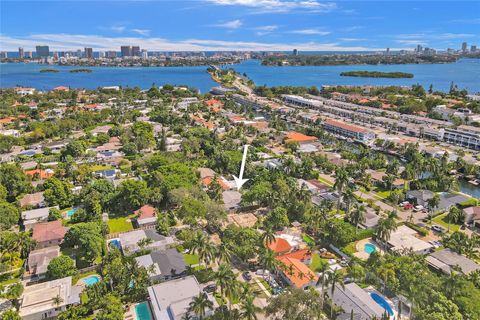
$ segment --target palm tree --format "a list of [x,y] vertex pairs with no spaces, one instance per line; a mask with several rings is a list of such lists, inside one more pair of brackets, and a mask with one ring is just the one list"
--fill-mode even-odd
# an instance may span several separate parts
[[262,310],[262,309],[256,306],[253,301],[255,299],[251,296],[247,296],[243,301],[241,305],[241,314],[242,319],[250,320],[254,320],[258,319],[256,314]]
[[456,223],[457,223],[463,218],[463,212],[455,205],[450,208],[447,216],[448,220],[448,232],[450,232],[450,226],[451,222]]
[[213,309],[213,302],[209,300],[208,296],[204,291],[197,296],[193,298],[189,305],[189,311],[193,312],[200,320],[204,318],[206,314],[206,310],[209,309]]
[[428,201],[427,201],[430,213],[429,218],[431,223],[432,218],[434,211],[438,206],[440,202],[440,198],[438,194],[436,193],[435,193],[432,198],[428,199]]
[[268,227],[270,228],[266,228],[264,232],[261,236],[261,240],[263,244],[264,244],[268,247],[269,245],[275,241],[275,234],[272,228]]
[[209,263],[209,262],[213,260],[215,251],[215,247],[210,243],[208,241],[206,237],[203,233],[197,233],[195,237],[192,242],[191,249],[192,253],[197,254],[198,254],[200,262],[205,264],[206,269]]
[[386,245],[386,244],[390,238],[391,233],[397,229],[397,225],[395,220],[396,216],[397,216],[395,211],[391,211],[387,217],[381,217],[378,222],[376,229],[376,237],[382,241],[382,243]]
[[347,187],[344,193],[345,212],[345,213],[347,216],[349,215],[352,203],[354,203],[356,199],[353,190],[351,189],[353,188]]
[[332,271],[328,272],[327,282],[330,286],[331,298],[332,303],[330,308],[331,312],[330,318],[333,319],[333,313],[334,309],[333,302],[335,289],[337,284],[339,284],[343,289],[345,288],[343,280],[344,280],[344,274],[336,268]]
[[235,275],[229,266],[225,264],[220,264],[217,272],[215,273],[214,278],[217,286],[220,287],[220,292],[223,298],[226,296],[225,291],[228,286],[232,284],[232,283],[235,279]]
[[343,196],[342,197],[343,192],[347,186],[349,181],[348,175],[345,169],[341,168],[338,168],[335,172],[335,182],[333,186],[333,187],[339,194],[340,195],[337,202],[337,214],[339,214],[340,206]]
[[278,261],[275,256],[275,252],[267,248],[262,252],[259,263],[263,266],[264,270],[267,270],[273,273],[278,265]]
[[225,263],[230,263],[231,261],[232,251],[223,243],[216,249],[215,253],[217,260],[218,264]]
[[323,260],[321,260],[322,262],[318,268],[315,271],[320,273],[321,275],[318,279],[316,284],[317,288],[320,283],[321,285],[321,308],[323,308],[323,306],[325,295],[325,287],[327,284],[328,273],[329,267],[328,263]]
[[349,218],[350,222],[355,225],[355,232],[357,232],[358,226],[361,223],[365,222],[365,216],[366,210],[365,206],[358,203],[356,203],[354,207],[354,210],[350,213]]
[[52,304],[58,308],[62,303],[64,301],[63,298],[60,297],[60,295],[58,295],[52,298]]

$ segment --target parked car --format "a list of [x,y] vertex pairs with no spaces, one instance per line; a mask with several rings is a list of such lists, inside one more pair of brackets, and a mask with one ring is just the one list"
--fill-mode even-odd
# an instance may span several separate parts
[[432,231],[440,233],[442,233],[446,230],[442,227],[437,225],[433,225],[431,228]]
[[249,272],[245,272],[241,274],[243,275],[241,276],[245,279],[243,280],[250,281],[252,280],[252,277],[250,273]]
[[416,212],[421,211],[426,208],[423,207],[425,206],[419,205],[418,205],[414,207],[413,210],[414,211]]

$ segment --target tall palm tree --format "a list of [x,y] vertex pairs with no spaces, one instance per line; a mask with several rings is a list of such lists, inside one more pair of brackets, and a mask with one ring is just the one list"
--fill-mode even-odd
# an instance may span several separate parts
[[218,264],[225,263],[230,263],[231,261],[232,251],[223,243],[216,249],[215,253],[217,260]]
[[342,168],[338,168],[335,172],[335,182],[333,186],[334,189],[339,193],[339,197],[337,203],[337,214],[339,214],[340,207],[343,196],[343,192],[347,186],[349,181],[349,178],[346,170]]
[[193,298],[189,305],[189,311],[193,312],[200,320],[204,319],[206,312],[207,309],[213,309],[213,302],[209,300],[208,296],[204,291],[197,296]]
[[366,210],[365,206],[358,203],[355,203],[354,210],[350,213],[349,218],[350,222],[355,225],[355,232],[357,232],[358,226],[360,224],[364,222],[365,222],[365,216]]
[[318,268],[315,271],[320,273],[321,275],[318,279],[316,284],[317,288],[320,283],[321,285],[321,308],[323,308],[323,306],[325,295],[325,287],[327,284],[329,266],[327,262],[322,262]]
[[235,279],[235,275],[231,269],[229,265],[224,264],[220,264],[217,272],[215,273],[214,278],[216,285],[220,288],[220,292],[222,296],[222,298],[225,298],[226,294],[226,289]]
[[356,202],[355,201],[356,199],[352,188],[348,187],[345,189],[344,196],[345,209],[345,213],[347,216],[349,215],[352,204]]
[[430,222],[431,222],[435,209],[437,208],[440,202],[440,198],[438,194],[436,193],[435,193],[432,198],[428,199],[428,201],[427,201],[430,213],[429,216]]
[[240,314],[243,319],[250,320],[257,320],[257,316],[256,314],[262,310],[262,309],[256,306],[253,301],[255,299],[251,296],[247,296],[242,302],[241,307],[241,314]]
[[392,232],[396,230],[397,228],[396,222],[395,220],[396,214],[395,212],[391,212],[387,217],[381,217],[378,222],[376,229],[376,234],[377,238],[381,240],[384,245],[386,245],[386,244],[390,238]]
[[345,288],[343,280],[344,280],[344,274],[337,268],[332,271],[328,272],[328,276],[327,281],[330,286],[331,300],[332,302],[330,310],[331,310],[330,318],[333,319],[333,314],[334,308],[333,304],[334,294],[336,287],[337,283],[338,284],[344,289]]
[[263,266],[264,270],[267,270],[273,273],[278,265],[278,261],[275,256],[275,252],[267,248],[262,252],[259,263]]
[[264,232],[261,236],[262,245],[263,244],[264,244],[268,247],[269,245],[275,241],[275,233],[272,228],[268,227],[270,228],[266,228]]

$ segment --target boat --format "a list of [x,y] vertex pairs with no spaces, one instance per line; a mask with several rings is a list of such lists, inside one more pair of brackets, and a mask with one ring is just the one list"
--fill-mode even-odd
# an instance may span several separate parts
[[473,185],[478,186],[480,183],[480,181],[477,179],[473,180],[468,180],[469,183]]

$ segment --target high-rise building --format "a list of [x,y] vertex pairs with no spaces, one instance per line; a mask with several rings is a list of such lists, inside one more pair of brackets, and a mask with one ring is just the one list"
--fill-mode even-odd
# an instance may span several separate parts
[[82,56],[82,52],[81,49],[78,49],[76,52],[75,56],[79,58],[83,57]]
[[32,51],[29,51],[25,52],[25,57],[29,59],[30,59],[34,56],[33,55]]
[[117,52],[115,51],[107,51],[106,53],[106,57],[109,58],[116,58],[117,56]]
[[422,45],[418,44],[416,48],[416,52],[419,53],[420,53],[424,50],[423,49]]
[[88,59],[93,59],[93,50],[94,49],[85,47],[84,50],[84,57]]
[[36,46],[36,56],[39,57],[49,57],[50,53],[49,48],[49,46],[41,45],[40,46]]
[[390,54],[390,48],[386,48],[386,50],[385,54],[388,55]]
[[8,58],[8,55],[6,51],[2,51],[1,53],[0,51],[0,57],[1,59],[5,59]]
[[121,56],[124,57],[131,57],[132,55],[132,47],[130,46],[121,46]]
[[140,57],[141,55],[140,47],[138,46],[132,46],[132,52],[131,52],[132,54],[131,55],[136,57]]
[[148,57],[148,53],[146,49],[142,49],[141,54],[142,59],[147,59]]
[[105,52],[104,51],[100,51],[98,52],[99,58],[104,58],[105,56]]
[[462,45],[462,52],[467,52],[467,42],[463,42]]
[[476,52],[477,50],[477,46],[475,45],[471,45],[470,51],[472,52]]
[[22,59],[24,58],[24,49],[21,47],[18,48],[19,58]]
[[293,49],[293,55],[296,56],[298,55],[298,50],[297,49]]

